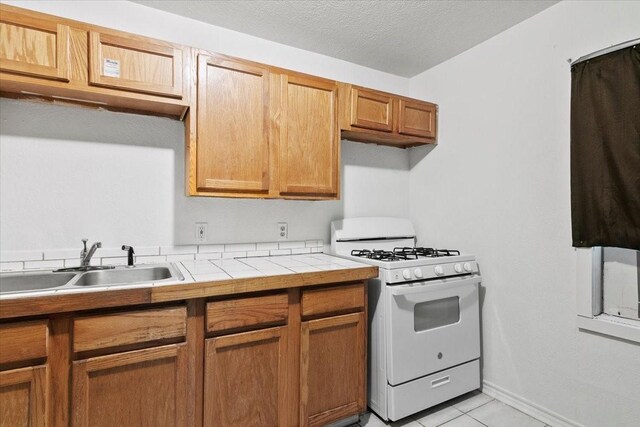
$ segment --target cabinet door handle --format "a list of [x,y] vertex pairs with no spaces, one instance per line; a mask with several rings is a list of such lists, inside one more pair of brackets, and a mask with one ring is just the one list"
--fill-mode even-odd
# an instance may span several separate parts
[[436,388],[447,384],[450,382],[450,376],[447,376],[431,381],[431,386],[432,388]]

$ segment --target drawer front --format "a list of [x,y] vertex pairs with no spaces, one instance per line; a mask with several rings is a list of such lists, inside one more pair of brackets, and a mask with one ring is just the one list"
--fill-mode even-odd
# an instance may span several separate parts
[[358,284],[338,286],[326,288],[303,290],[302,297],[302,316],[315,316],[325,314],[349,311],[359,310],[364,308],[365,301],[364,284],[359,282]]
[[0,364],[43,358],[47,356],[47,346],[48,324],[48,320],[38,320],[25,322],[8,323],[0,325]]
[[182,50],[169,44],[138,36],[122,37],[109,34],[90,31],[90,84],[128,91],[138,92],[177,98],[182,98]]
[[270,325],[285,324],[288,316],[288,297],[286,293],[281,294],[225,300],[209,302],[206,309],[206,322],[207,332],[212,332],[219,333],[225,331],[236,331],[252,327]]
[[73,351],[78,352],[135,344],[166,339],[178,338],[186,335],[186,319],[187,315],[185,306],[123,312],[109,314],[78,317],[73,321]]
[[352,88],[351,99],[351,125],[362,128],[381,131],[390,132],[393,130],[393,98],[387,95],[367,90],[356,88]]
[[479,359],[467,363],[397,386],[387,385],[389,395],[388,414],[390,420],[395,421],[417,412],[476,389],[480,388],[480,378]]

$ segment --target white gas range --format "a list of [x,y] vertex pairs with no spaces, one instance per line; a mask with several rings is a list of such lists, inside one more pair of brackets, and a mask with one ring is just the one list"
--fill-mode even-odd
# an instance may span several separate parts
[[478,289],[481,280],[475,257],[451,250],[415,247],[416,237],[412,224],[407,219],[371,217],[345,219],[331,223],[331,250],[335,255],[379,266],[379,277],[369,281],[369,407],[383,419],[395,421],[480,387],[480,338]]

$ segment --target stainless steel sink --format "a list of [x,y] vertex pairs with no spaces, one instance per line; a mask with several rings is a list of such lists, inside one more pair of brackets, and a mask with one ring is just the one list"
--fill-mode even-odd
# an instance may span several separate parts
[[0,274],[0,294],[13,294],[49,290],[77,289],[78,287],[109,286],[120,286],[135,285],[145,283],[150,283],[177,281],[183,281],[184,277],[176,266],[172,263],[151,265],[144,265],[129,267],[122,266],[104,270],[86,271],[67,271],[63,272],[41,271],[6,273]]
[[184,278],[177,268],[174,267],[170,264],[159,266],[138,266],[130,268],[122,268],[110,270],[91,271],[81,274],[79,278],[71,284],[74,286],[100,286],[127,285],[168,280],[184,280]]
[[39,291],[57,288],[64,286],[77,275],[73,273],[34,272],[19,272],[17,273],[9,273],[0,275],[0,293],[26,292],[31,291]]

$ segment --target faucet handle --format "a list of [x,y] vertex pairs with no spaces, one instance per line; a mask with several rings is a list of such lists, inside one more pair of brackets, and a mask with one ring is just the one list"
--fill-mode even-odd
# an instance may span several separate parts
[[88,239],[86,238],[81,239],[82,242],[84,247],[83,249],[86,253],[87,249],[87,245]]

